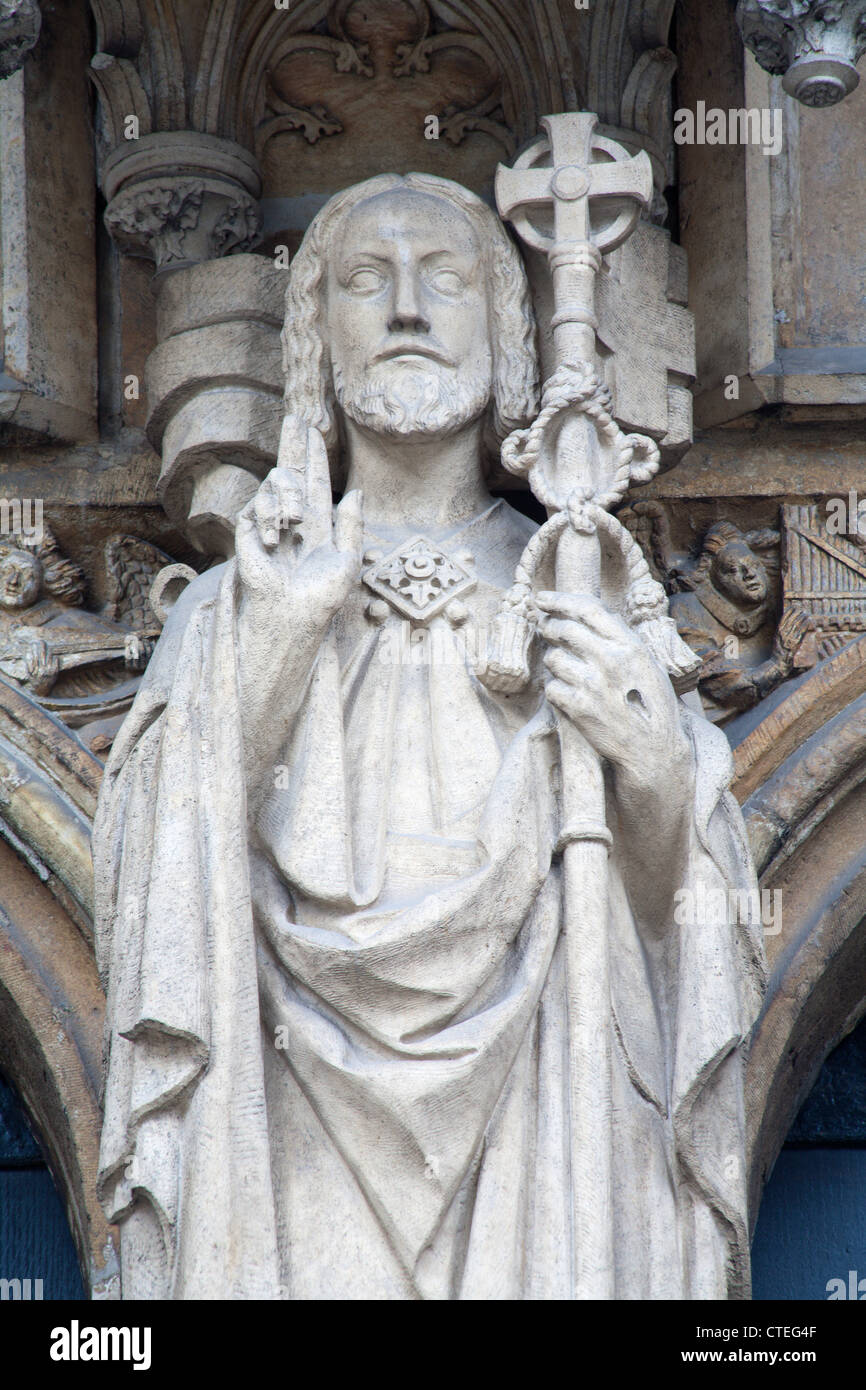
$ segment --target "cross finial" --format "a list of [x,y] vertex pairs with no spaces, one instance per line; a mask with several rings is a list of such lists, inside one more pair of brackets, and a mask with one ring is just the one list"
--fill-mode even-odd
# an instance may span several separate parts
[[[592,364],[595,354],[594,286],[602,255],[620,245],[635,227],[641,208],[650,204],[653,188],[651,164],[644,150],[632,157],[621,145],[597,133],[597,118],[593,113],[573,112],[544,117],[542,123],[547,134],[521,154],[511,169],[500,164],[496,178],[496,197],[501,216],[512,221],[519,235],[529,245],[548,254],[553,275],[557,311],[552,325],[559,362],[573,361],[576,356]],[[536,225],[531,214],[553,207],[553,235]]]

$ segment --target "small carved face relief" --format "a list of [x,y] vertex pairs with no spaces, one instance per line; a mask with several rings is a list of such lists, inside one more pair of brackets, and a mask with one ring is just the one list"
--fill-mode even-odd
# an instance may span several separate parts
[[26,551],[12,550],[0,556],[0,607],[9,610],[25,609],[37,601],[41,587],[41,565],[37,558]]
[[396,189],[365,200],[347,216],[329,266],[327,304],[328,335],[337,401],[347,415],[364,428],[408,437],[452,433],[483,414],[491,398],[493,369],[483,255],[470,219],[444,199],[411,189]]
[[737,604],[744,606],[757,606],[767,597],[768,583],[766,570],[760,558],[744,542],[730,541],[714,556],[711,569],[711,579],[716,590]]

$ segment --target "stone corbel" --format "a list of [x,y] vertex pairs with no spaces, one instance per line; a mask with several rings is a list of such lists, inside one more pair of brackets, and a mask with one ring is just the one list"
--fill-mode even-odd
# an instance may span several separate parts
[[856,64],[866,50],[866,0],[738,0],[737,20],[745,44],[754,54],[761,67],[770,74],[782,75],[783,90],[803,104],[814,107],[832,106],[852,92],[860,82]]
[[262,187],[256,161],[243,147],[214,136],[189,131],[152,133],[118,147],[105,161],[103,185],[108,204],[104,218],[109,231],[122,250],[155,260],[158,275],[251,248],[258,241],[262,225],[258,198]]
[[21,68],[29,51],[34,47],[40,34],[42,19],[39,7],[35,0],[0,0],[0,79],[10,76]]

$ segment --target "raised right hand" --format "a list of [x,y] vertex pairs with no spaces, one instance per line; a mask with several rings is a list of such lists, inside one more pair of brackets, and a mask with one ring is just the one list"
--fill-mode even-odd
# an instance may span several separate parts
[[278,461],[239,516],[236,527],[236,550],[238,569],[247,609],[252,609],[256,626],[284,630],[288,627],[324,632],[360,574],[363,531],[361,492],[349,492],[334,511],[327,454],[321,433],[292,416],[284,417]]

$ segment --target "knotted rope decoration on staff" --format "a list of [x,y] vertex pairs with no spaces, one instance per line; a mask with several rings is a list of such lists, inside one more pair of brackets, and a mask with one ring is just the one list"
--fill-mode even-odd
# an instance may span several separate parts
[[[555,311],[552,324],[556,369],[544,385],[540,414],[529,429],[515,431],[503,445],[502,460],[508,471],[525,478],[549,517],[525,549],[492,630],[479,677],[490,689],[510,693],[529,681],[528,654],[538,616],[533,590],[542,568],[552,572],[557,591],[600,598],[641,635],[658,662],[675,678],[687,677],[700,662],[678,636],[662,587],[653,579],[638,544],[610,512],[622,501],[630,484],[648,482],[659,467],[659,448],[649,436],[623,433],[613,417],[612,395],[601,377],[596,348],[595,285],[604,255],[626,241],[652,196],[652,169],[645,151],[633,157],[619,144],[598,134],[595,114],[580,112],[545,117],[545,133],[508,168],[500,165],[495,183],[499,211],[528,246],[546,252],[551,269]],[[601,758],[572,723],[559,715],[563,817],[557,849],[562,855],[569,1031],[571,1186],[575,1237],[573,1255],[576,1297],[586,1299],[612,1298],[614,1277],[610,1132],[610,1009],[607,858],[613,840],[605,820],[605,781]]]

